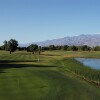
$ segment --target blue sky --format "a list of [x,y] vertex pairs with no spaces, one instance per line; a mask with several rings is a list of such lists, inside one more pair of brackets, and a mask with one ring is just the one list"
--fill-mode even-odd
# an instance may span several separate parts
[[100,0],[0,0],[0,45],[2,45],[4,40],[8,40],[12,38],[13,38],[19,41],[19,43],[28,43],[33,42],[53,39],[57,38],[61,38],[67,36],[71,36],[83,34],[91,34],[100,33]]

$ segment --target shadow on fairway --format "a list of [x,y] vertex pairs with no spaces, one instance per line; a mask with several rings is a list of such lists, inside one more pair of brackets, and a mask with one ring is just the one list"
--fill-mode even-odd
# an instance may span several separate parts
[[10,64],[13,62],[33,62],[31,61],[13,61],[9,60],[11,61],[7,60],[3,60],[1,61],[0,59],[0,73],[5,73],[4,70],[4,69],[13,68],[19,68],[32,67],[40,67],[38,68],[43,67],[43,68],[52,67],[57,67],[55,66],[44,65],[30,64]]
[[5,63],[3,64],[7,63],[18,62],[38,62],[38,60],[0,60],[0,63]]

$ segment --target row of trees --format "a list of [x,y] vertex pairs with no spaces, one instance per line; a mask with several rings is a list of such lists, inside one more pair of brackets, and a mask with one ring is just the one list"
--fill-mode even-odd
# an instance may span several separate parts
[[59,46],[51,45],[47,47],[42,47],[42,50],[60,50],[73,51],[89,51],[93,50],[96,51],[100,51],[100,46],[92,47],[86,46],[88,45],[78,46],[73,46],[75,45],[71,46],[66,45],[62,46]]
[[[58,46],[52,45],[44,47],[39,46],[35,44],[31,44],[30,46],[26,47],[19,47],[16,49],[21,50],[26,50],[32,52],[33,52],[33,55],[35,51],[39,51],[43,50],[41,51],[50,50],[61,50],[72,51],[76,51],[80,50],[85,51],[89,51],[93,49],[93,48],[90,47],[86,45],[82,46],[70,46],[66,45],[62,46]],[[97,48],[97,50],[98,50],[98,49]]]
[[5,40],[4,43],[5,44],[0,47],[1,50],[5,50],[10,52],[10,54],[15,51],[17,50],[15,49],[22,50],[26,50],[33,53],[34,54],[36,54],[34,53],[38,51],[38,55],[39,53],[40,55],[41,47],[39,47],[39,46],[35,44],[31,44],[30,46],[26,47],[18,47],[18,41],[14,39],[11,39],[8,41]]
[[4,45],[0,46],[0,50],[5,50],[10,52],[10,54],[16,50],[16,49],[19,50],[25,50],[29,52],[32,52],[33,54],[38,51],[39,55],[40,53],[40,51],[51,50],[59,50],[74,51],[89,51],[93,50],[96,51],[100,51],[100,46],[92,47],[86,46],[88,45],[78,46],[73,46],[75,45],[71,46],[66,45],[62,46],[58,46],[52,45],[43,47],[39,46],[36,44],[31,44],[30,46],[26,47],[18,47],[18,41],[14,39],[11,39],[8,41],[5,40],[4,43]]
[[26,47],[19,47],[16,49],[21,50],[26,50],[32,52],[33,52],[34,55],[34,51],[39,51],[37,50],[41,51],[42,49],[42,51],[49,50],[59,50],[72,51],[100,51],[100,46],[90,47],[86,45],[80,46],[73,46],[75,45],[71,46],[66,45],[62,46],[57,46],[53,45],[42,47],[35,44],[31,44],[30,46]]

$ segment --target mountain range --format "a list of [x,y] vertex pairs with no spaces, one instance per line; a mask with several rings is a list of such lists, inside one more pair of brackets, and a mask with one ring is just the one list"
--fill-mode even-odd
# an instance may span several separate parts
[[57,39],[49,40],[38,42],[29,43],[25,44],[19,44],[19,46],[24,47],[26,47],[32,44],[36,44],[43,47],[43,46],[56,45],[70,45],[68,46],[77,45],[75,46],[87,45],[91,47],[99,45],[97,46],[100,46],[100,34],[86,35],[82,34],[78,36],[66,37]]

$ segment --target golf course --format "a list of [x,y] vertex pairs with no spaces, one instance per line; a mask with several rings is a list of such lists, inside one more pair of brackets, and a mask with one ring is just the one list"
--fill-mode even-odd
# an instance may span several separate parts
[[74,59],[75,58],[100,58],[100,51],[65,51],[57,50],[47,51],[41,52],[41,55],[33,54],[31,52],[23,51],[17,51],[11,54],[10,55],[8,51],[2,51],[1,49],[0,54],[0,100],[99,100],[100,98],[100,85],[99,81],[100,77],[100,70],[93,69],[87,66],[85,66],[79,62]]

